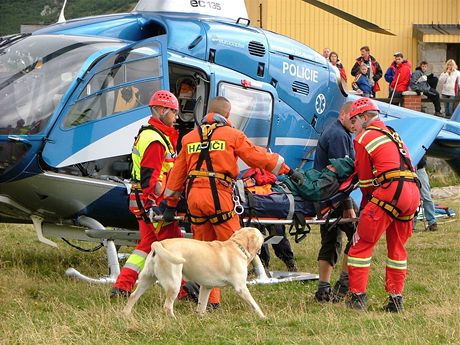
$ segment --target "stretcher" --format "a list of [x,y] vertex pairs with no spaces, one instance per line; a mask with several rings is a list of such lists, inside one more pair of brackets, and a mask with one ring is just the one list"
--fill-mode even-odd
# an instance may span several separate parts
[[[266,225],[289,225],[289,234],[295,237],[296,243],[300,242],[311,230],[310,225],[323,224],[331,227],[343,223],[356,222],[358,219],[331,218],[332,213],[350,194],[358,185],[357,177],[354,173],[346,180],[340,184],[338,192],[319,201],[313,202],[294,195],[287,189],[282,187],[284,193],[273,193],[266,195],[259,195],[251,193],[241,188],[241,184],[236,183],[240,205],[243,211],[239,212],[235,209],[242,219],[242,225],[249,226],[262,227]],[[238,200],[234,201],[238,207]]]
[[[257,195],[243,190],[240,185],[238,189],[239,198],[243,211],[241,216],[243,226],[251,226],[259,228],[262,232],[268,234],[265,243],[269,243],[271,235],[267,229],[272,225],[284,225],[288,226],[288,233],[293,236],[296,243],[302,241],[311,230],[311,225],[324,225],[332,227],[342,223],[353,223],[359,220],[356,218],[331,218],[332,213],[350,194],[357,186],[358,183],[356,175],[352,175],[345,181],[341,184],[337,193],[320,201],[314,202],[308,201],[293,195],[286,188],[284,193],[274,193],[267,195]],[[296,281],[316,280],[320,277],[316,274],[304,272],[266,272],[259,257],[256,257],[253,262],[254,270],[256,274],[256,278],[248,281],[248,284],[273,284],[285,282]]]
[[[252,195],[239,191],[235,198],[235,211],[240,214],[240,218],[243,226],[253,226],[266,233],[265,244],[277,244],[283,237],[270,234],[266,230],[269,225],[289,225],[289,234],[293,236],[297,243],[304,239],[311,229],[310,225],[323,224],[331,226],[342,223],[357,222],[358,218],[330,218],[332,211],[344,200],[348,197],[351,192],[357,185],[357,180],[353,175],[340,185],[338,193],[315,203],[296,197],[286,189],[285,193],[275,193],[268,195]],[[110,252],[108,251],[109,264],[111,276],[97,279],[84,276],[74,269],[70,269],[65,274],[90,283],[103,284],[113,284],[120,270],[118,262],[120,255],[115,248],[114,241],[125,241],[134,244],[140,239],[139,232],[122,229],[107,230],[100,224],[88,223],[89,230],[84,231],[89,238],[100,239],[112,245]],[[252,264],[257,278],[249,280],[247,284],[271,284],[294,281],[317,280],[319,275],[305,272],[266,272],[259,257],[257,255]],[[184,214],[179,213],[174,219],[180,222],[185,222]],[[163,216],[157,216],[153,220],[161,222]],[[185,237],[191,237],[190,233],[184,232]],[[185,211],[183,205],[181,211]]]

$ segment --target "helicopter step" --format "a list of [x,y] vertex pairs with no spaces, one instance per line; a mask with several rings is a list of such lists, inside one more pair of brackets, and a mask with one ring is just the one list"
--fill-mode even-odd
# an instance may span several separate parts
[[280,283],[290,282],[297,281],[303,281],[318,280],[320,275],[304,272],[291,272],[277,271],[269,272],[268,276],[259,257],[260,256],[256,256],[252,262],[256,278],[251,280],[246,281],[248,285],[262,284],[269,285]]

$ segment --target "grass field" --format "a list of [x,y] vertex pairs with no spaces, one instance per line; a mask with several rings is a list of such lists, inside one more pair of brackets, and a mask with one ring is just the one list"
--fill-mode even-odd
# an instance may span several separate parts
[[[362,313],[346,309],[344,304],[316,304],[313,298],[317,282],[250,286],[251,292],[269,319],[263,322],[239,299],[231,288],[224,288],[222,308],[201,318],[197,317],[191,302],[176,302],[177,321],[167,318],[162,311],[163,293],[158,285],[146,293],[136,306],[132,317],[126,319],[120,315],[124,302],[113,303],[108,299],[110,286],[92,286],[64,277],[64,271],[71,266],[86,274],[94,276],[106,274],[106,264],[103,250],[88,254],[80,253],[59,240],[60,250],[39,243],[31,226],[0,224],[0,344],[254,344],[458,344],[460,337],[460,223],[455,221],[441,225],[438,232],[425,232],[421,222],[408,244],[409,256],[409,271],[405,291],[405,313],[397,315],[383,313],[381,309],[387,296],[384,290],[385,241],[381,240],[374,254],[371,275],[368,289],[370,312]],[[318,228],[313,228],[312,234],[299,244],[293,244],[299,267],[303,271],[316,272],[316,257],[319,244]],[[459,196],[442,201],[458,211],[460,202]],[[277,258],[271,258],[272,269],[285,269]]]

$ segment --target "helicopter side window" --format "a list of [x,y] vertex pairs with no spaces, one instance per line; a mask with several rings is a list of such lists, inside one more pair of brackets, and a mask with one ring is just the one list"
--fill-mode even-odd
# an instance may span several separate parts
[[147,95],[153,90],[161,88],[161,80],[152,80],[148,81],[121,87],[93,95],[77,102],[72,106],[63,123],[63,128],[70,128],[80,125],[125,111],[147,105],[149,100]]
[[160,89],[160,79],[162,75],[162,62],[160,57],[145,58],[130,61],[125,63],[124,57],[120,58],[114,60],[115,64],[111,68],[107,68],[95,74],[89,81],[86,86],[79,95],[79,100],[73,105],[65,119],[63,125],[65,129],[110,116],[114,114],[126,111],[147,105],[152,89]]
[[219,84],[219,95],[226,97],[231,102],[232,106],[230,117],[233,126],[243,131],[253,133],[257,133],[257,138],[252,138],[257,145],[264,146],[268,146],[268,142],[273,111],[273,98],[271,94],[265,91],[241,87],[241,86],[223,82]]

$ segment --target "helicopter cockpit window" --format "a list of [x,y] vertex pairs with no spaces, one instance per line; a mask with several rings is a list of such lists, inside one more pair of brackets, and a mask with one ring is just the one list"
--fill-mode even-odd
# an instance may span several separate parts
[[110,47],[118,48],[126,44],[117,40],[103,40],[99,38],[47,35],[33,35],[0,48],[0,134],[8,134],[26,135],[37,134],[43,131],[60,100],[67,91],[81,67],[88,57],[97,51]]
[[237,85],[222,82],[219,86],[219,95],[226,97],[230,101],[232,106],[230,114],[230,119],[234,127],[244,131],[250,129],[251,132],[260,134],[259,138],[252,138],[257,145],[263,146],[267,146],[268,142],[273,109],[273,96],[268,92],[260,90],[244,88]]
[[101,93],[96,93],[77,102],[72,106],[63,123],[63,128],[69,128],[73,127],[104,118],[113,114],[125,111],[147,105],[148,103],[151,90],[161,89],[161,80],[151,80],[145,81],[139,83],[107,90]]
[[65,129],[110,116],[114,114],[147,105],[151,94],[151,90],[161,88],[160,79],[162,76],[162,62],[161,57],[140,57],[138,50],[135,55],[132,50],[127,57],[125,52],[110,60],[114,63],[110,68],[103,68],[102,71],[96,73],[89,81],[79,96],[79,100],[73,105],[65,119],[63,125]]
[[149,78],[154,77],[161,77],[162,65],[161,57],[153,57],[141,60],[120,64],[115,61],[115,65],[94,75],[79,96],[80,99],[90,95],[96,92],[122,84],[144,79],[148,76]]

